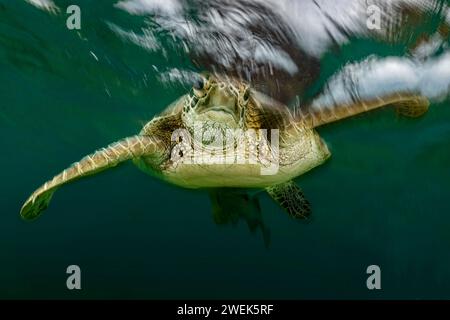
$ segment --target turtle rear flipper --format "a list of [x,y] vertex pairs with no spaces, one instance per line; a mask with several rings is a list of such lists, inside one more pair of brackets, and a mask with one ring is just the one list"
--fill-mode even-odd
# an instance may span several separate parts
[[152,155],[162,149],[157,139],[149,136],[134,136],[119,141],[112,144],[106,148],[101,149],[73,164],[40,187],[30,196],[23,206],[20,212],[23,219],[30,220],[37,218],[48,206],[55,191],[63,185],[84,177],[92,175],[117,165],[127,160],[146,155]]
[[261,229],[265,246],[269,248],[270,242],[270,231],[264,223],[259,202],[256,196],[252,196],[242,190],[238,190],[231,188],[220,188],[209,191],[212,207],[213,216],[215,223],[220,225],[229,224],[236,225],[240,219],[245,220],[251,232],[255,232],[259,229]]
[[290,216],[296,219],[309,219],[311,212],[311,207],[309,202],[304,195],[300,187],[297,186],[294,181],[290,180],[290,181],[280,184],[273,186],[267,187],[266,190],[273,200],[279,204]]

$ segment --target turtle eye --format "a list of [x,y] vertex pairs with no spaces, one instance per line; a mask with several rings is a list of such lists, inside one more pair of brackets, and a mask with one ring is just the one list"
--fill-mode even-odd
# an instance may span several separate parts
[[248,100],[250,96],[250,92],[249,88],[246,88],[244,93],[243,96],[244,101],[248,101]]
[[201,77],[199,77],[194,81],[193,88],[197,90],[202,90],[204,88],[205,82],[203,78]]
[[244,105],[247,105],[248,102],[250,97],[250,91],[249,87],[241,87],[240,96],[241,98],[240,103]]
[[195,97],[199,99],[205,96],[207,89],[207,81],[206,79],[202,77],[197,77],[199,78],[196,78],[193,84],[193,88],[192,90],[194,94]]

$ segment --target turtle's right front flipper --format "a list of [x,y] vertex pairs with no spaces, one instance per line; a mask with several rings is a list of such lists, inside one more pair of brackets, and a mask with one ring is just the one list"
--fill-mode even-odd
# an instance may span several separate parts
[[92,175],[117,165],[125,161],[138,157],[148,155],[154,155],[163,149],[158,139],[153,137],[137,135],[116,142],[92,154],[73,164],[52,179],[48,181],[33,193],[25,203],[20,212],[21,216],[26,220],[31,220],[38,217],[42,211],[46,209],[51,199],[53,194],[60,186],[76,180],[80,178]]

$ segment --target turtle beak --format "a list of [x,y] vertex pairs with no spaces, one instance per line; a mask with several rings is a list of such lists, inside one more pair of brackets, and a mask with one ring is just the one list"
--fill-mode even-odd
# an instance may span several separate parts
[[205,100],[200,102],[197,108],[197,114],[205,114],[211,112],[216,116],[220,116],[220,114],[231,116],[237,123],[239,119],[240,109],[236,97],[236,96],[231,93],[228,88],[219,85],[212,88],[208,95],[204,99]]

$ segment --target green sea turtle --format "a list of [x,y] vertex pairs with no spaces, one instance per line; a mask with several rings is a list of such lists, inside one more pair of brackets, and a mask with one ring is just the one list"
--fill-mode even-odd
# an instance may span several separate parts
[[[301,190],[292,180],[326,161],[330,156],[330,151],[314,129],[324,124],[387,105],[396,105],[398,112],[408,116],[418,116],[428,109],[428,100],[422,97],[408,94],[397,94],[351,104],[336,105],[331,108],[317,106],[306,108],[296,116],[288,107],[253,89],[241,81],[211,75],[201,77],[190,92],[176,101],[163,112],[145,125],[139,134],[118,141],[83,158],[48,181],[32,194],[21,209],[21,216],[27,220],[36,218],[46,209],[55,191],[63,185],[84,177],[96,174],[131,159],[142,170],[175,185],[188,188],[206,188],[210,190],[215,220],[219,223],[245,216],[250,227],[264,227],[260,221],[258,204],[242,190],[248,188],[265,189],[270,196],[294,218],[307,219],[310,213],[310,206]],[[270,168],[275,169],[265,173]]]

